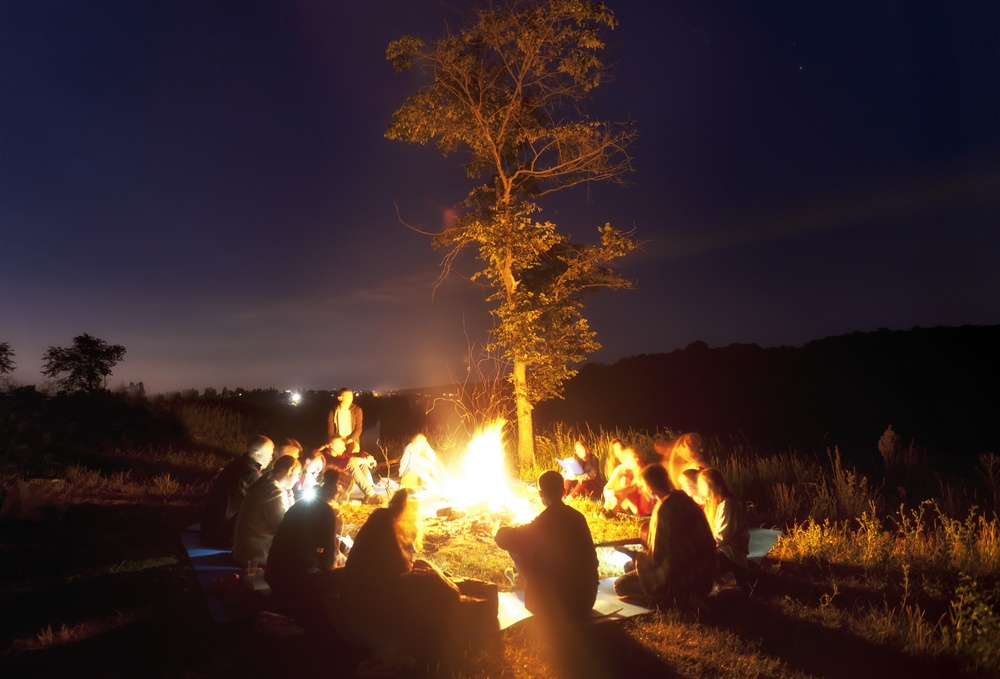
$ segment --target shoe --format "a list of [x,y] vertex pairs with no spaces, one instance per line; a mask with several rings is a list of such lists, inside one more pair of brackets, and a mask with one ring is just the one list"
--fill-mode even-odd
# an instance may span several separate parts
[[364,497],[363,504],[377,506],[381,506],[383,502],[382,496],[374,493],[372,493]]

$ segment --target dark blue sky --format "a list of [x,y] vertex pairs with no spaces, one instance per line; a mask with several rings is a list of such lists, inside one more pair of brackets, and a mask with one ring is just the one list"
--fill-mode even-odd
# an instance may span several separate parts
[[[475,292],[456,279],[431,296],[440,254],[398,219],[434,230],[469,188],[456,157],[382,138],[392,113],[420,81],[394,72],[383,57],[387,42],[407,32],[431,39],[460,24],[462,2],[375,0],[363,3],[293,2],[67,2],[0,0],[0,339],[13,345],[18,383],[39,383],[42,352],[85,332],[127,348],[110,386],[142,380],[150,393],[190,387],[381,388],[436,384],[464,375],[468,343],[482,344],[489,320]],[[634,229],[646,248],[621,266],[638,288],[593,296],[587,312],[605,348],[591,358],[606,363],[627,355],[670,351],[694,341],[791,345],[852,330],[1000,323],[1000,4],[993,2],[669,2],[608,0],[621,23],[606,39],[618,80],[597,90],[593,115],[637,121],[634,186],[576,189],[544,204],[546,217],[583,239],[605,222]]]

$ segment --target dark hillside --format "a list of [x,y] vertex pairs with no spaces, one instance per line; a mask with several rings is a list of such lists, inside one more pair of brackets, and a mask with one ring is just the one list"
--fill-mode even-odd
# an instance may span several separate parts
[[544,402],[536,408],[536,423],[541,429],[556,421],[607,428],[620,427],[651,431],[664,428],[723,437],[743,437],[756,446],[817,451],[837,445],[846,456],[863,459],[878,455],[877,441],[888,425],[908,441],[912,439],[938,459],[968,462],[981,452],[1000,450],[1000,326],[966,326],[962,327],[857,333],[813,341],[800,348],[762,348],[754,344],[711,348],[701,341],[667,354],[642,355],[623,359],[612,365],[588,364],[566,385],[565,400]]

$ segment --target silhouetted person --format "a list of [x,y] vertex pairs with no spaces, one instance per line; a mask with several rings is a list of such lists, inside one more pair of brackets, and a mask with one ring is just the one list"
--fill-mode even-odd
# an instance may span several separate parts
[[295,457],[286,454],[276,460],[271,471],[267,472],[250,487],[239,509],[235,527],[232,555],[237,564],[244,566],[253,563],[263,565],[267,560],[272,541],[284,515],[292,504],[291,488],[298,479],[301,472],[301,465]]
[[715,542],[704,513],[685,491],[672,489],[666,469],[660,464],[651,464],[643,469],[640,476],[641,490],[656,499],[644,552],[638,553],[634,559],[635,570],[622,575],[614,583],[615,592],[621,597],[629,597],[645,604],[695,606],[711,592],[716,569]]
[[274,537],[267,562],[265,577],[272,589],[277,595],[303,603],[317,603],[332,585],[331,573],[338,564],[340,551],[338,538],[342,533],[342,522],[339,512],[332,505],[337,495],[343,472],[336,469],[328,469],[323,472],[320,485],[315,486],[315,496],[297,501],[285,514]]
[[237,513],[250,486],[260,478],[262,469],[270,464],[274,449],[273,441],[264,436],[255,436],[248,444],[247,453],[233,460],[214,477],[210,487],[201,519],[201,540],[202,544],[220,549],[231,549]]
[[495,536],[496,545],[510,553],[525,587],[525,607],[534,614],[542,617],[581,618],[589,615],[594,605],[599,582],[597,557],[591,533],[585,518],[580,512],[563,503],[563,478],[559,473],[550,470],[543,473],[538,480],[539,493],[545,508],[530,524],[512,527],[500,527]]

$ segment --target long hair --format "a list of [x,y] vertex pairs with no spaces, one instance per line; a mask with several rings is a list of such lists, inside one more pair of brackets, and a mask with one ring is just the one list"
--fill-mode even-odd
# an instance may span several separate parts
[[707,468],[701,470],[698,475],[700,479],[704,480],[709,492],[704,499],[705,503],[705,511],[710,525],[714,530],[716,517],[718,506],[722,501],[728,499],[733,496],[721,473],[717,470],[713,468]]
[[619,453],[623,447],[622,443],[619,439],[615,438],[609,442],[609,448],[607,457],[605,463],[605,480],[610,479],[614,471],[621,462],[616,453],[616,446]]
[[422,549],[422,530],[420,524],[419,499],[410,494],[409,488],[402,488],[395,493],[391,499],[387,508],[392,514],[393,530],[401,549],[407,554],[411,554]]

